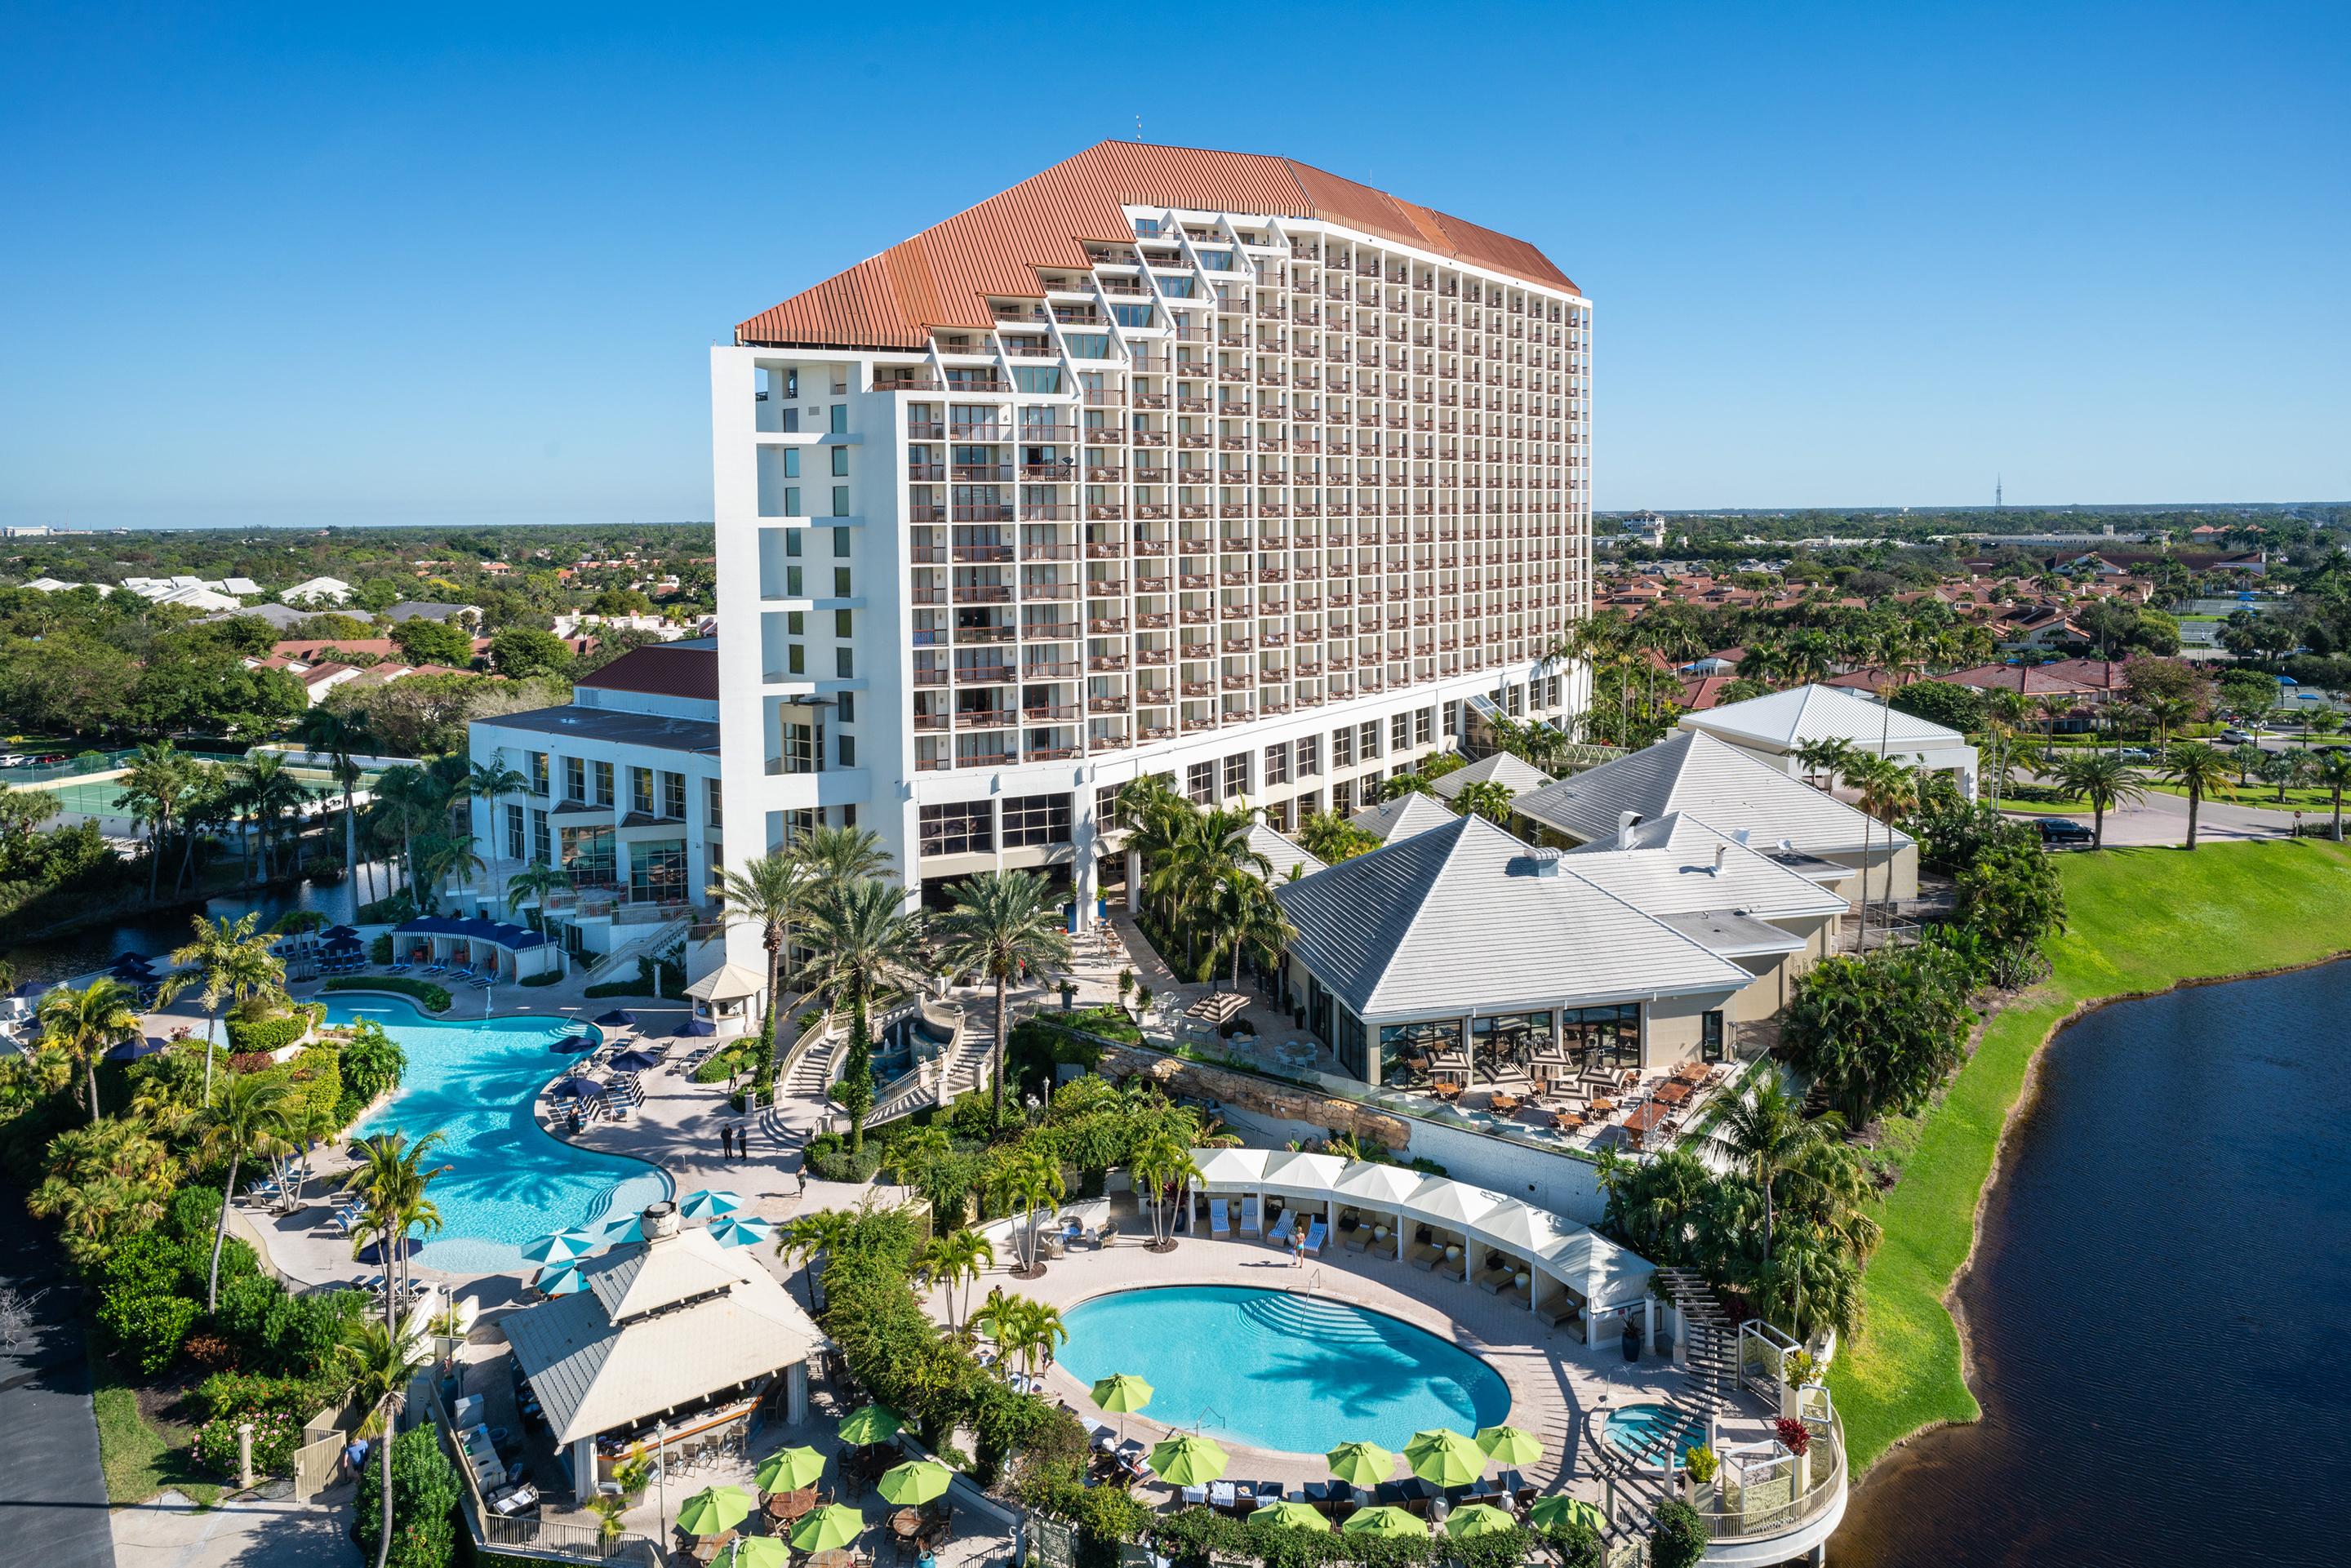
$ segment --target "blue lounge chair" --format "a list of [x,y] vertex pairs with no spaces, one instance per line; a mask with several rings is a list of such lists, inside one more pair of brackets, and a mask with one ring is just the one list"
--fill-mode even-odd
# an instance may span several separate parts
[[1308,1228],[1304,1242],[1304,1251],[1309,1255],[1319,1255],[1327,1238],[1327,1228],[1324,1220],[1316,1218]]

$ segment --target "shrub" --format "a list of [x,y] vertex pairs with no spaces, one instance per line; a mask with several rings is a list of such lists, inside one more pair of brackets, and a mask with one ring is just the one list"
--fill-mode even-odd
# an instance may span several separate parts
[[372,939],[369,947],[370,962],[378,965],[389,965],[393,961],[395,946],[391,933],[381,933]]
[[429,1012],[444,1012],[451,1005],[451,994],[444,988],[432,982],[407,976],[373,977],[346,976],[330,977],[322,982],[321,990],[326,992],[350,991],[389,992],[407,996],[418,1000]]
[[1706,1524],[1692,1506],[1678,1500],[1667,1500],[1656,1509],[1655,1529],[1649,1540],[1649,1559],[1652,1568],[1695,1568],[1703,1560],[1711,1539]]
[[328,1403],[332,1394],[331,1380],[301,1375],[276,1376],[225,1369],[204,1378],[188,1396],[197,1420],[206,1422],[234,1411],[264,1410],[288,1416],[298,1424]]
[[810,1141],[804,1156],[811,1171],[821,1180],[859,1184],[872,1180],[883,1160],[883,1147],[878,1144],[852,1155],[843,1138],[838,1134],[826,1134]]
[[356,1097],[362,1106],[399,1084],[405,1069],[404,1051],[372,1019],[356,1021],[340,1049],[340,1074],[347,1095]]
[[252,1462],[256,1477],[289,1472],[301,1431],[297,1419],[280,1411],[239,1409],[218,1415],[200,1428],[193,1446],[196,1460],[215,1474],[234,1479],[239,1473],[239,1427],[248,1421],[253,1425]]
[[517,983],[524,988],[540,988],[553,985],[559,982],[563,977],[559,971],[549,971],[521,977]]
[[225,1025],[226,1040],[233,1056],[232,1066],[236,1057],[265,1056],[296,1043],[308,1032],[311,1021],[306,1013],[280,1013],[255,1020],[242,1020],[232,1014]]
[[97,1319],[109,1342],[111,1354],[124,1364],[150,1376],[164,1371],[175,1361],[200,1310],[200,1303],[190,1295],[148,1293],[131,1289],[110,1289],[102,1295]]
[[1787,1417],[1781,1417],[1774,1420],[1775,1431],[1781,1441],[1792,1453],[1800,1457],[1806,1453],[1812,1440],[1812,1433],[1802,1420]]
[[172,1197],[162,1228],[172,1236],[183,1239],[202,1237],[207,1244],[216,1224],[222,1202],[222,1194],[215,1186],[184,1186]]
[[[455,1517],[459,1499],[459,1480],[441,1446],[436,1428],[427,1423],[400,1435],[392,1443],[393,1531],[389,1562],[392,1568],[448,1568],[456,1548]],[[371,1461],[360,1470],[353,1536],[371,1553],[381,1526],[381,1464]]]
[[1898,687],[1887,703],[1889,707],[1964,733],[1980,727],[1983,720],[1984,700],[1974,689],[1940,681],[1920,680]]

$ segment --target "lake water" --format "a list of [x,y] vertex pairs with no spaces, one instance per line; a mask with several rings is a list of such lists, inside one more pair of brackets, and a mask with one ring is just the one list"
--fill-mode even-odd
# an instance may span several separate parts
[[[260,927],[265,929],[285,914],[298,910],[315,910],[340,923],[352,917],[354,883],[348,879],[332,886],[319,886],[307,882],[217,896],[205,903],[135,915],[47,940],[25,944],[12,944],[0,932],[0,955],[12,964],[20,981],[67,979],[109,967],[116,955],[134,950],[156,958],[191,940],[192,917],[200,913],[214,918],[236,918],[253,911],[261,914]],[[378,892],[387,885],[385,868],[376,867]]]
[[2344,1563],[2340,1495],[2351,1477],[2351,1340],[2334,1316],[2351,1293],[2351,963],[2191,990],[2108,1007],[2064,1031],[2046,1051],[2039,1097],[2013,1131],[1962,1300],[1984,1419],[1927,1436],[1885,1460],[1860,1490],[1829,1553],[1837,1568],[1947,1568],[1950,1564]]

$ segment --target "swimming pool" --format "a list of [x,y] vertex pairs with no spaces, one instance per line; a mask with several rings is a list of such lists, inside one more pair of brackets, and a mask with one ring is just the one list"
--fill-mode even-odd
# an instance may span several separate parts
[[1448,1426],[1468,1432],[1503,1421],[1510,1406],[1510,1390],[1501,1376],[1479,1357],[1401,1320],[1339,1301],[1246,1287],[1186,1286],[1144,1289],[1092,1298],[1063,1313],[1069,1339],[1056,1357],[1063,1367],[1087,1384],[1121,1372],[1138,1375],[1155,1386],[1145,1416],[1253,1447],[1298,1453],[1322,1453],[1345,1440],[1367,1440],[1399,1452],[1417,1430]]
[[[1608,1444],[1621,1453],[1633,1454],[1650,1448],[1679,1419],[1678,1413],[1664,1404],[1644,1403],[1626,1406],[1608,1415],[1603,1431]],[[1653,1453],[1648,1461],[1650,1468],[1662,1468],[1662,1459]],[[1686,1438],[1682,1445],[1685,1452],[1696,1443]],[[1695,1440],[1702,1442],[1704,1435],[1701,1430]]]
[[537,1093],[566,1061],[549,1050],[552,1040],[580,1027],[572,1019],[532,1015],[467,1020],[427,1015],[403,998],[353,996],[329,998],[329,1023],[371,1018],[402,1046],[408,1061],[402,1086],[392,1100],[360,1122],[357,1135],[398,1131],[415,1137],[436,1129],[444,1134],[436,1162],[455,1167],[434,1181],[430,1192],[444,1224],[418,1251],[416,1260],[429,1268],[462,1274],[528,1271],[519,1248],[537,1237],[613,1215],[627,1215],[671,1195],[671,1182],[658,1167],[630,1158],[583,1149],[544,1133],[532,1113]]

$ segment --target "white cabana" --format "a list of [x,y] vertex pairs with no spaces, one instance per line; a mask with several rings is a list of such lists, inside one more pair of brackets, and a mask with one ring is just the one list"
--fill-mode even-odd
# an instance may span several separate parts
[[1654,1343],[1654,1304],[1646,1287],[1654,1265],[1581,1225],[1518,1199],[1467,1183],[1390,1165],[1293,1152],[1227,1148],[1192,1151],[1200,1174],[1192,1191],[1205,1200],[1242,1198],[1246,1207],[1270,1197],[1321,1207],[1335,1239],[1342,1211],[1392,1218],[1392,1246],[1379,1245],[1383,1256],[1405,1257],[1407,1239],[1421,1226],[1457,1239],[1463,1255],[1438,1265],[1456,1277],[1469,1278],[1479,1249],[1505,1254],[1513,1267],[1476,1270],[1489,1290],[1522,1294],[1529,1309],[1598,1344],[1594,1325],[1641,1312],[1648,1342]]

